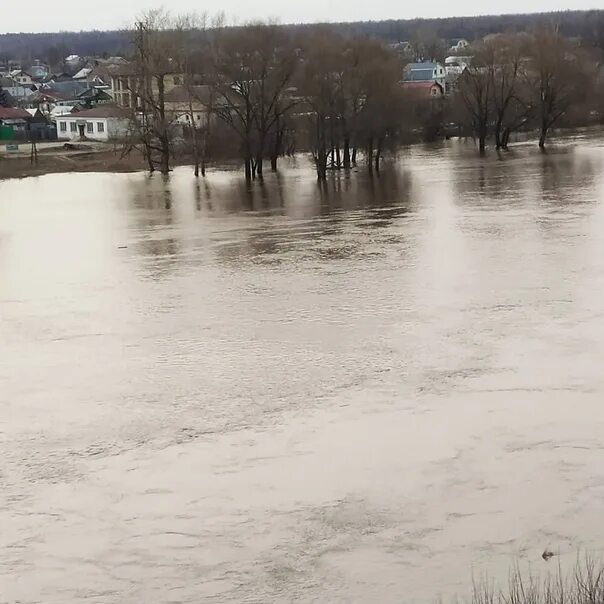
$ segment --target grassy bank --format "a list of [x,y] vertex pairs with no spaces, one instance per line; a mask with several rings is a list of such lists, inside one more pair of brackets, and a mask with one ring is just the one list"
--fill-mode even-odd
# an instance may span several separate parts
[[534,573],[521,570],[519,565],[515,565],[511,570],[507,584],[503,586],[498,585],[487,576],[474,580],[472,599],[472,604],[604,604],[604,562],[589,555],[578,558],[574,568],[565,572],[554,557],[549,563],[553,565],[548,573]]
[[96,150],[88,152],[76,151],[63,151],[59,148],[46,152],[39,152],[37,163],[33,164],[26,154],[12,156],[8,155],[0,157],[0,179],[36,176],[52,173],[81,172],[131,172],[145,169],[145,163],[140,153],[134,152],[125,157],[121,157],[121,152],[112,147],[102,150]]

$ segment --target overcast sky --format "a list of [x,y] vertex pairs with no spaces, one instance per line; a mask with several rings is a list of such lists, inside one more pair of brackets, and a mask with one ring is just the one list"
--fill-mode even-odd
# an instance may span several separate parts
[[[204,4],[196,0],[168,0],[162,5],[177,13],[195,10],[224,11],[229,21],[276,19],[283,23],[300,22],[400,19],[428,17],[463,16],[482,14],[539,12],[556,10],[602,8],[604,0],[510,0],[500,3],[486,3],[482,0],[458,0],[454,2],[439,0],[425,0],[414,2],[399,0],[383,0],[379,2],[355,0],[263,0],[259,2],[239,0],[223,0],[219,2]],[[144,9],[159,7],[162,3],[145,0],[104,0],[100,2],[76,0],[62,0],[58,3],[50,3],[46,0],[31,0],[20,9],[16,3],[11,3],[12,9],[2,11],[0,22],[0,32],[80,30],[99,29],[115,29],[125,27]],[[9,4],[9,0],[0,0],[2,4]]]

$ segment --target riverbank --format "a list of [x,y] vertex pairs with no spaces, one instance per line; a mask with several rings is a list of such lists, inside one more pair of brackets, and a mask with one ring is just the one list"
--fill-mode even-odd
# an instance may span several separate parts
[[37,164],[32,164],[30,157],[25,153],[0,157],[0,179],[29,177],[55,173],[84,172],[111,172],[122,173],[139,171],[145,168],[144,160],[140,152],[133,152],[124,157],[120,149],[105,145],[101,148],[97,147],[89,150],[73,150],[67,149],[62,146],[39,151]]
[[[56,173],[84,172],[105,173],[127,173],[147,170],[147,165],[141,153],[135,149],[124,157],[121,147],[105,143],[87,143],[80,148],[70,148],[63,143],[53,143],[39,147],[37,164],[33,165],[30,159],[29,145],[22,145],[24,150],[19,153],[0,153],[0,180],[12,178],[23,178]],[[603,128],[599,126],[555,132],[558,139],[550,144],[554,147],[566,138],[572,135],[575,145],[578,137],[602,132]],[[510,151],[516,146],[536,143],[535,133],[519,133],[513,142]],[[172,158],[172,167],[191,165],[192,161],[190,157]],[[221,165],[230,165],[222,157]]]

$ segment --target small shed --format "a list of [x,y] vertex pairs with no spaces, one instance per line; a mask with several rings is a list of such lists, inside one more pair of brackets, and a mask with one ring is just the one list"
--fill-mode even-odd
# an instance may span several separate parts
[[0,140],[13,140],[15,136],[28,130],[31,117],[29,113],[23,109],[8,107],[0,107]]

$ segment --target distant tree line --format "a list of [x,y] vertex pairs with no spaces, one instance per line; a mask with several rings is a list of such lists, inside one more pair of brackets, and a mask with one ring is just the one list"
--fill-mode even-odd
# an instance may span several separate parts
[[[588,45],[604,49],[604,10],[571,11],[522,15],[508,15],[465,17],[456,17],[437,19],[391,20],[329,24],[331,28],[340,35],[347,37],[365,36],[392,42],[412,40],[419,30],[428,31],[445,40],[464,38],[471,40],[479,39],[491,33],[515,33],[545,26],[556,27],[563,36],[581,38]],[[62,55],[77,54],[84,56],[94,56],[122,54],[128,52],[130,39],[127,31],[83,31],[79,32],[38,33],[12,33],[0,34],[0,63],[9,60],[18,60],[26,63],[34,59],[48,60],[51,64]],[[293,24],[280,26],[294,33],[302,33],[315,28],[315,25]]]

